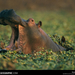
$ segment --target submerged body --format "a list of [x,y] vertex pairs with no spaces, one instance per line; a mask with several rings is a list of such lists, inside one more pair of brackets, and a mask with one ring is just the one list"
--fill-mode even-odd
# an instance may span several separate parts
[[[18,47],[18,49],[22,49],[23,53],[27,54],[31,53],[35,51],[38,52],[36,51],[40,51],[44,48],[45,49],[52,49],[52,51],[55,51],[66,50],[66,49],[59,45],[58,45],[52,41],[52,40],[40,27],[42,26],[42,22],[40,20],[38,24],[35,23],[34,19],[30,18],[28,20],[24,20],[20,18],[20,17],[15,14],[13,10],[10,10],[10,16],[8,13],[9,13],[9,9],[7,12],[8,15],[6,15],[6,17],[2,16],[0,16],[0,23],[6,25],[10,25],[12,29],[12,33],[9,46],[7,46],[6,50],[8,47],[9,50],[13,50],[15,46],[15,42],[17,41]],[[7,17],[7,19],[5,18]]]

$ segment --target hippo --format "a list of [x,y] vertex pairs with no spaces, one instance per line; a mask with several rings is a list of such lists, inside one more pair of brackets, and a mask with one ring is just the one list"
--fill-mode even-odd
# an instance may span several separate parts
[[31,54],[31,53],[40,51],[44,49],[53,49],[51,50],[55,52],[56,51],[60,51],[61,50],[62,51],[67,49],[53,42],[53,40],[44,32],[45,31],[41,29],[42,23],[40,20],[37,24],[36,24],[34,19],[32,18],[30,18],[27,20],[22,19],[21,17],[17,15],[13,9],[9,9],[11,10],[3,10],[0,14],[0,24],[4,25],[7,26],[5,25],[10,25],[12,30],[12,34],[10,40],[10,44],[4,49],[9,50],[14,50],[15,46],[15,42],[17,41],[18,46],[17,50],[23,50],[21,51],[25,54]]

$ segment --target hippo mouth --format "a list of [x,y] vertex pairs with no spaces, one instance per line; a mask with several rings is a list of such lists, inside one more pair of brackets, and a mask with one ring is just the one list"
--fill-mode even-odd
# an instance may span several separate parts
[[9,45],[5,48],[8,50],[10,49],[11,50],[18,48],[19,36],[19,30],[18,25],[14,25],[16,26],[14,27],[11,26],[12,32]]
[[[10,38],[10,42],[8,46],[5,48],[6,50],[12,50],[18,48],[19,46],[21,44],[19,43],[20,41],[19,37],[20,37],[21,34],[21,32],[19,28],[20,28],[19,26],[22,26],[23,29],[26,24],[26,20],[22,19],[20,16],[17,15],[13,9],[10,9],[10,10],[3,10],[2,12],[0,12],[0,24],[6,26],[6,25],[10,25],[11,28],[12,30],[11,38]],[[15,45],[16,45],[16,48],[15,48]],[[17,45],[16,45],[17,44]]]

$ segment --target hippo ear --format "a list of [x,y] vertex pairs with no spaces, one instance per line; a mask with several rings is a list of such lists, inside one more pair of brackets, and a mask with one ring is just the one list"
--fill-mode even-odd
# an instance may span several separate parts
[[40,20],[38,24],[37,25],[39,29],[42,25],[42,22]]

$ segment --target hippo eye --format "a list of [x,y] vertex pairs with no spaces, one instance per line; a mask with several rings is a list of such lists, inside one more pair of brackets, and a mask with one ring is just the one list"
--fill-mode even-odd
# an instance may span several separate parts
[[33,23],[33,20],[32,21]]

